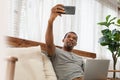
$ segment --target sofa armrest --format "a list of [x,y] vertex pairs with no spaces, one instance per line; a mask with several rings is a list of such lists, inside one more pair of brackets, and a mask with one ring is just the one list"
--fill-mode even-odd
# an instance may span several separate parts
[[5,75],[6,79],[4,80],[14,80],[15,65],[16,61],[18,61],[18,59],[16,57],[10,56],[5,59],[7,61],[6,68],[6,74]]

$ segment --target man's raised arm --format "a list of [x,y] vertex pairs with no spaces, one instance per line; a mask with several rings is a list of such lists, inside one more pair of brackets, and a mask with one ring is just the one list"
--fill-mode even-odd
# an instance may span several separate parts
[[47,52],[49,56],[50,56],[54,55],[55,47],[54,43],[53,30],[53,23],[55,19],[59,14],[60,17],[62,13],[65,13],[64,9],[62,4],[58,4],[52,8],[51,11],[50,17],[48,21],[48,24],[45,37],[46,44],[47,48]]

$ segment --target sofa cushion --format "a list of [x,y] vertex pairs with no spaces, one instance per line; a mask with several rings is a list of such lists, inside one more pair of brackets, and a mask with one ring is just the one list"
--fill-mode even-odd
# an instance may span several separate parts
[[35,47],[30,47],[14,48],[7,48],[7,56],[13,56],[18,58],[18,62],[16,63],[15,72],[15,78],[13,79],[18,80],[57,80],[56,77],[56,76],[51,63],[49,59],[46,55],[41,52],[41,47],[39,46],[33,46]]

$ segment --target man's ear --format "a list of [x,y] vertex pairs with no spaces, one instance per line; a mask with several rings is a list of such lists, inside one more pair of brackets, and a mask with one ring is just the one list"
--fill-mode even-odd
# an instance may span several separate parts
[[61,41],[64,42],[64,39]]

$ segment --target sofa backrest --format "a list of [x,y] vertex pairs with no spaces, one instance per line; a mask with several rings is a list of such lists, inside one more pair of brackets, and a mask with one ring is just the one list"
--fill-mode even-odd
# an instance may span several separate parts
[[[7,43],[8,45],[14,47],[25,47],[36,46],[40,45],[42,50],[45,51],[46,51],[46,44],[44,43],[33,41],[19,38],[7,36],[7,39],[6,37],[7,40],[6,39]],[[78,55],[91,58],[96,58],[96,54],[92,52],[85,51],[74,49],[73,52]],[[56,47],[61,48],[63,47],[59,46],[55,45],[57,46]]]

